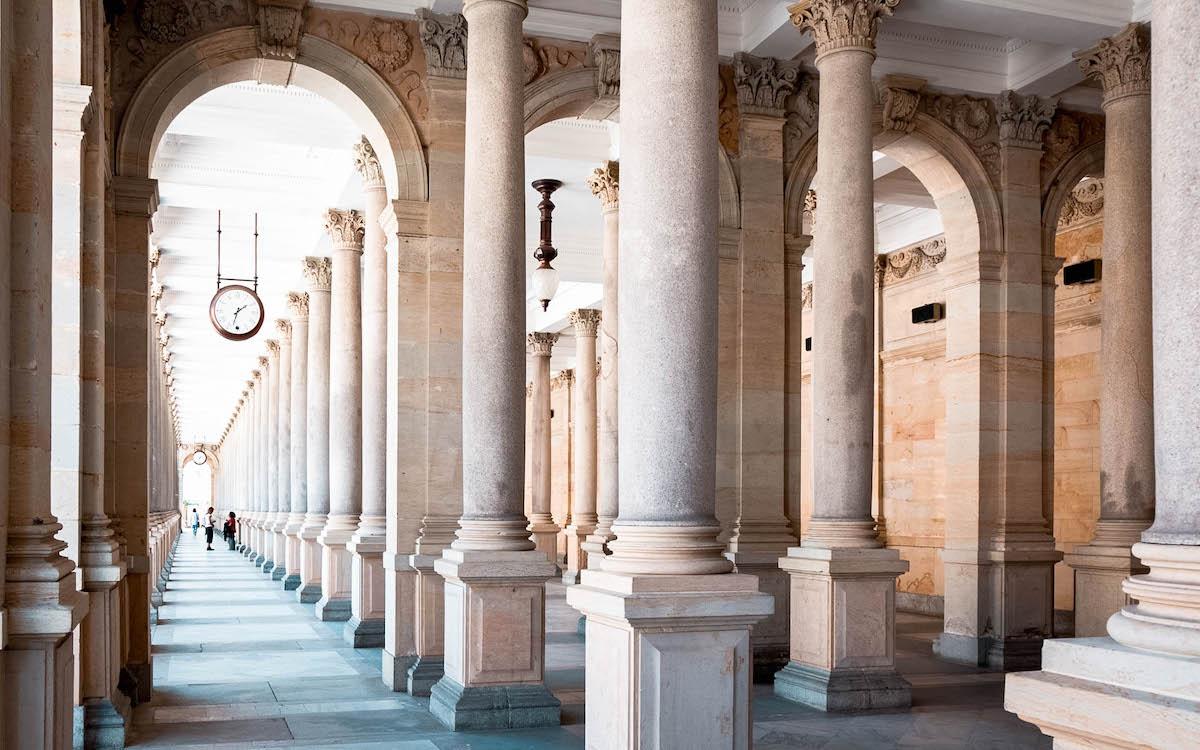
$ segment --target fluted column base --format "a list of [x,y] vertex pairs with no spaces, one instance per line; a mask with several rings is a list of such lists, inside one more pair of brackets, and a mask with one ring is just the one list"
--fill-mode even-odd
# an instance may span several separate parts
[[909,707],[912,693],[907,682],[896,672],[894,646],[895,614],[895,579],[910,567],[895,550],[862,548],[834,549],[802,546],[788,549],[788,556],[778,560],[779,567],[790,575],[792,615],[789,664],[775,677],[775,694],[823,711],[857,711]]
[[1011,673],[1005,679],[1005,708],[1054,738],[1054,747],[1069,750],[1125,750],[1129,748],[1177,748],[1192,745],[1200,734],[1200,685],[1195,678],[1200,672],[1200,659],[1149,652],[1123,646],[1110,638],[1046,640],[1041,656],[1042,671]]
[[[751,703],[750,645],[751,627],[772,611],[772,597],[758,592],[756,578],[744,575],[629,575],[600,570],[584,570],[580,584],[567,590],[567,602],[586,618],[586,723],[588,747],[627,749],[655,747],[742,748],[751,746]],[[653,714],[655,721],[643,721],[643,714]]]
[[545,633],[545,583],[558,569],[538,551],[471,550],[447,549],[433,567],[445,580],[445,676],[431,689],[430,712],[444,725],[453,730],[487,730],[559,725],[561,704],[544,685]]
[[440,555],[414,554],[408,558],[409,565],[415,572],[415,601],[414,638],[416,650],[415,658],[406,675],[408,694],[415,696],[429,696],[432,688],[444,675],[445,594],[443,577],[435,571],[434,566]]
[[321,548],[321,596],[315,607],[316,616],[323,621],[345,622],[351,618],[352,572],[352,554],[347,548],[357,527],[357,518],[353,516],[334,516],[330,515],[317,542]]

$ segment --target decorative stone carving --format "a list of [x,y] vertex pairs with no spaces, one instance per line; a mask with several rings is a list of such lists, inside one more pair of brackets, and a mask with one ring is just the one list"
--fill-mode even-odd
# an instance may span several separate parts
[[1143,24],[1134,23],[1127,26],[1120,32],[1111,37],[1102,40],[1093,48],[1075,53],[1074,57],[1085,75],[1099,80],[1103,84],[1105,103],[1117,98],[1134,94],[1150,94],[1150,30]]
[[575,329],[575,333],[576,337],[595,337],[601,320],[601,311],[597,309],[584,308],[571,310],[568,316],[568,321]]
[[551,389],[552,391],[570,387],[573,383],[574,379],[574,373],[573,369],[563,369],[551,381]]
[[818,116],[819,78],[810,74],[803,74],[793,95],[788,98],[786,110],[786,122],[784,128],[784,153],[785,163],[789,165],[794,162],[804,144],[816,131]]
[[739,113],[767,115],[777,117],[784,116],[788,98],[792,95],[802,74],[798,61],[781,61],[772,57],[760,57],[742,52],[734,54],[734,75]]
[[604,166],[594,169],[587,181],[593,195],[601,200],[603,208],[608,209],[619,206],[619,162],[610,160],[605,162]]
[[540,356],[547,357],[551,356],[552,347],[557,342],[559,335],[554,333],[540,332],[527,333],[527,343],[528,353],[532,356]]
[[403,22],[373,18],[368,25],[367,33],[366,60],[374,68],[384,73],[388,73],[398,70],[408,63],[412,55],[413,47]]
[[353,146],[355,166],[361,177],[365,188],[381,188],[385,186],[384,175],[375,151],[364,134],[360,141]]
[[335,248],[355,248],[361,250],[365,234],[365,225],[362,212],[352,209],[348,210],[331,208],[326,211],[324,219],[324,228],[329,235]]
[[332,263],[330,258],[309,256],[304,259],[303,266],[303,274],[306,281],[314,291],[329,291],[331,287]]
[[258,48],[263,57],[287,60],[295,60],[303,23],[302,12],[307,0],[259,0],[257,15]]
[[[255,377],[261,379],[263,372],[264,374],[269,366],[269,359],[265,356],[261,356],[258,358],[259,370],[255,372]],[[270,350],[270,346],[268,344],[268,351]]]
[[1048,176],[1074,153],[1093,144],[1103,141],[1105,130],[1103,115],[1088,113],[1060,110],[1056,114],[1043,138],[1043,154],[1041,162],[1041,171],[1044,176]]
[[265,340],[265,346],[269,355],[279,355],[280,345],[279,341],[272,339]]
[[464,79],[466,75],[467,57],[467,23],[463,14],[439,15],[425,8],[417,8],[416,13],[419,23],[419,33],[425,52],[428,75]]
[[1060,231],[1089,222],[1102,216],[1104,201],[1104,184],[1102,179],[1094,178],[1088,178],[1080,183],[1074,188],[1062,207],[1057,224]]
[[289,312],[294,319],[306,319],[309,314],[309,298],[306,292],[288,292],[287,299],[287,305]]
[[596,85],[598,98],[619,98],[620,90],[620,58],[619,37],[608,35],[599,35],[594,37],[589,47],[589,54],[592,64],[596,70]]
[[860,49],[873,52],[878,28],[878,20],[881,15],[891,15],[900,0],[808,0],[787,7],[792,23],[802,31],[811,31],[816,45],[818,57],[842,49]]
[[275,319],[275,325],[281,342],[286,341],[290,341],[292,332],[292,326],[290,321],[286,319]]
[[882,122],[885,129],[911,133],[915,127],[915,117],[918,112],[922,90],[926,80],[908,76],[890,75],[883,78],[879,91],[880,101],[882,108]]
[[135,16],[139,28],[149,40],[162,44],[172,44],[180,41],[199,26],[199,20],[186,0],[141,0],[135,12]]
[[808,283],[803,285],[801,291],[801,309],[811,309],[813,305],[813,282]]
[[1047,99],[1033,95],[1022,95],[1007,89],[997,97],[996,102],[1000,141],[1028,147],[1041,148],[1043,135],[1050,126],[1057,104],[1057,99]]
[[587,49],[570,42],[559,42],[549,43],[537,38],[525,38],[523,46],[524,80],[526,85],[550,73],[562,70],[582,68],[586,66]]
[[807,217],[808,221],[809,227],[815,226],[815,216],[817,208],[817,194],[815,190],[811,188],[805,192],[802,211],[803,215]]
[[739,111],[737,107],[738,95],[734,72],[732,66],[720,65],[719,70],[718,135],[720,143],[730,155],[735,156],[739,153],[738,133],[740,125]]
[[946,256],[946,243],[944,237],[937,237],[916,245],[876,257],[876,282],[880,284],[892,283],[933,268],[942,262]]
[[992,111],[988,100],[962,95],[936,95],[925,98],[927,112],[957,132],[968,141],[973,143],[985,139],[992,126],[993,120]]

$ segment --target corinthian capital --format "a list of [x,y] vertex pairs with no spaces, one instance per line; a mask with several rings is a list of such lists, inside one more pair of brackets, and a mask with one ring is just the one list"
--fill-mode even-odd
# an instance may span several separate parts
[[361,251],[365,233],[365,223],[361,212],[353,209],[348,210],[331,208],[326,211],[324,223],[325,229],[331,239],[334,249],[353,249]]
[[594,196],[601,200],[604,209],[614,208],[619,205],[619,163],[615,161],[606,161],[604,166],[594,169],[591,175],[587,178],[587,182]]
[[265,373],[268,368],[270,363],[268,358],[265,356],[260,356],[258,359],[260,378],[262,373]]
[[467,61],[467,23],[463,14],[443,15],[435,14],[426,8],[419,8],[415,11],[419,22],[419,31],[426,58],[428,75],[455,78],[465,78]]
[[795,91],[801,75],[799,62],[782,61],[772,57],[758,57],[747,53],[739,52],[734,55],[734,79],[737,90],[738,108],[742,114],[760,114],[783,118],[786,112],[786,101]]
[[288,293],[287,298],[287,305],[289,312],[294,320],[300,320],[307,319],[309,312],[308,304],[309,300],[307,293],[293,291]]
[[385,182],[383,172],[376,153],[364,134],[360,141],[353,147],[355,166],[362,179],[364,188],[371,189],[385,188]]
[[276,358],[279,356],[280,348],[280,344],[278,340],[271,339],[266,341],[265,344],[269,357]]
[[330,291],[331,287],[332,264],[330,258],[309,256],[304,259],[303,266],[303,274],[309,286],[309,291]]
[[818,58],[833,52],[846,49],[856,49],[874,53],[879,16],[890,15],[901,0],[805,0],[788,7],[792,24],[802,31],[811,31],[816,45]]
[[1032,94],[1022,95],[1007,89],[999,95],[996,102],[1000,142],[1010,142],[1018,145],[1041,148],[1042,136],[1050,126],[1057,104],[1057,99],[1045,99]]
[[1085,75],[1099,80],[1103,86],[1105,104],[1124,96],[1139,94],[1148,95],[1150,91],[1150,31],[1144,24],[1133,23],[1112,37],[1102,39],[1095,47],[1075,53],[1074,57]]
[[568,322],[574,326],[576,337],[595,337],[601,318],[601,311],[594,309],[584,308],[571,311],[568,316]]
[[279,337],[281,343],[286,342],[290,342],[292,333],[292,326],[289,320],[280,318],[282,319],[276,319],[275,324]]
[[550,357],[553,346],[559,338],[558,334],[542,332],[534,332],[527,335],[527,343],[529,354],[535,356]]

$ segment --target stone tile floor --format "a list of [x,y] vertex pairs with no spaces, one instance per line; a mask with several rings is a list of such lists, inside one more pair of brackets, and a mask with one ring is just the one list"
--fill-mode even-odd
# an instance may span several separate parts
[[[428,700],[389,691],[381,681],[381,651],[348,648],[341,637],[342,624],[317,622],[309,605],[302,605],[239,554],[220,547],[205,553],[203,542],[185,533],[181,539],[153,639],[155,689],[153,702],[136,709],[128,747],[227,750],[276,747],[357,750],[562,750],[583,747],[584,644],[576,632],[577,615],[565,603],[563,586],[549,583],[547,658],[547,683],[563,703],[563,727],[490,733],[448,733],[427,711]],[[1050,740],[1002,709],[1002,674],[946,664],[929,655],[940,624],[935,618],[900,615],[897,636],[900,669],[915,687],[912,711],[879,714],[827,715],[774,697],[769,685],[755,686],[754,735],[756,750],[808,749],[841,750],[896,748],[999,750],[1050,747]]]

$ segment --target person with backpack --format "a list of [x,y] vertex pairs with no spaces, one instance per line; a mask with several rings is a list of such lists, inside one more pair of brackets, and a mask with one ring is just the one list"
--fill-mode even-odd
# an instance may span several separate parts
[[229,550],[235,550],[237,533],[237,521],[235,513],[231,511],[228,515],[228,517],[223,526],[223,537],[227,544]]

